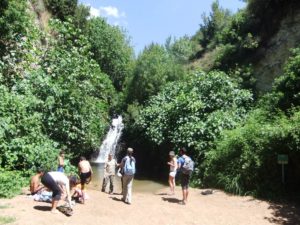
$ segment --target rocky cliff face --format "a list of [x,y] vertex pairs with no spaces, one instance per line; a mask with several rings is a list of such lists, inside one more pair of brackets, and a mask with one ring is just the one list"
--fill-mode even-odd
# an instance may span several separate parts
[[257,87],[258,91],[263,92],[269,91],[272,87],[275,78],[282,75],[285,62],[291,54],[291,48],[300,47],[300,8],[290,13],[286,18],[281,21],[280,27],[277,33],[272,37],[268,43],[264,48],[260,48],[257,53],[257,57],[262,58],[254,66],[255,73],[257,80]]

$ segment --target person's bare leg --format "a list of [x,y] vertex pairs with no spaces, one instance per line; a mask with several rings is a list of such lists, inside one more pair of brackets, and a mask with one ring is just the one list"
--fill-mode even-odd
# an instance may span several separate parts
[[172,178],[173,177],[169,176],[169,181],[168,179],[170,188],[171,191],[171,195],[174,191],[173,190],[173,183]]
[[175,189],[176,185],[175,181],[175,177],[173,177],[173,194],[175,194]]
[[186,203],[188,198],[189,193],[189,189],[187,187],[186,192]]
[[82,198],[82,199],[81,203],[84,204],[85,202],[85,185],[83,184],[81,184]]
[[184,188],[182,191],[183,193],[183,203],[186,204],[187,200],[187,189]]
[[174,177],[170,177],[171,185],[170,184],[171,188],[171,194],[174,195],[175,194],[174,190],[175,192],[175,178]]
[[56,213],[57,212],[57,208],[56,210],[59,201],[58,200],[54,200],[53,198],[52,203],[51,212]]

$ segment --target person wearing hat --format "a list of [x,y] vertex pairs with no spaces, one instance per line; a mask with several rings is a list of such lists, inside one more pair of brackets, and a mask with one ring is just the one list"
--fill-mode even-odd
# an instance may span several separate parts
[[171,192],[170,194],[173,195],[175,194],[175,179],[177,168],[178,167],[177,164],[177,159],[175,155],[174,151],[170,151],[169,153],[169,157],[170,159],[168,163],[167,163],[170,167],[169,178],[168,180]]
[[123,191],[122,189],[123,194],[122,201],[123,201],[128,204],[131,204],[132,202],[132,185],[134,177],[134,175],[136,171],[135,164],[136,166],[136,161],[134,157],[132,156],[133,152],[133,150],[132,148],[128,148],[127,150],[127,154],[122,160],[120,164],[120,168],[122,168],[124,173],[122,181],[123,187]]

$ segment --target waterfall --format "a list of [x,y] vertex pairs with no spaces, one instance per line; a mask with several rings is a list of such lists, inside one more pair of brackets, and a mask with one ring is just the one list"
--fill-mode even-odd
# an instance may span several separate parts
[[124,125],[122,121],[122,116],[118,116],[118,117],[113,119],[109,130],[105,138],[100,147],[99,153],[97,159],[93,162],[98,163],[103,163],[107,160],[109,152],[110,153],[115,154],[115,151],[119,140],[121,136]]

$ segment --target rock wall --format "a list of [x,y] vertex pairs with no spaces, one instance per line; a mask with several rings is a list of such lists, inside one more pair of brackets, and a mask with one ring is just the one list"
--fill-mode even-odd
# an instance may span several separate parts
[[271,90],[274,79],[279,76],[283,73],[284,64],[291,54],[291,48],[300,47],[300,8],[290,13],[286,18],[282,20],[280,27],[277,33],[273,36],[265,47],[259,49],[256,56],[262,58],[254,66],[255,75],[257,79],[257,90],[261,92],[265,92]]

